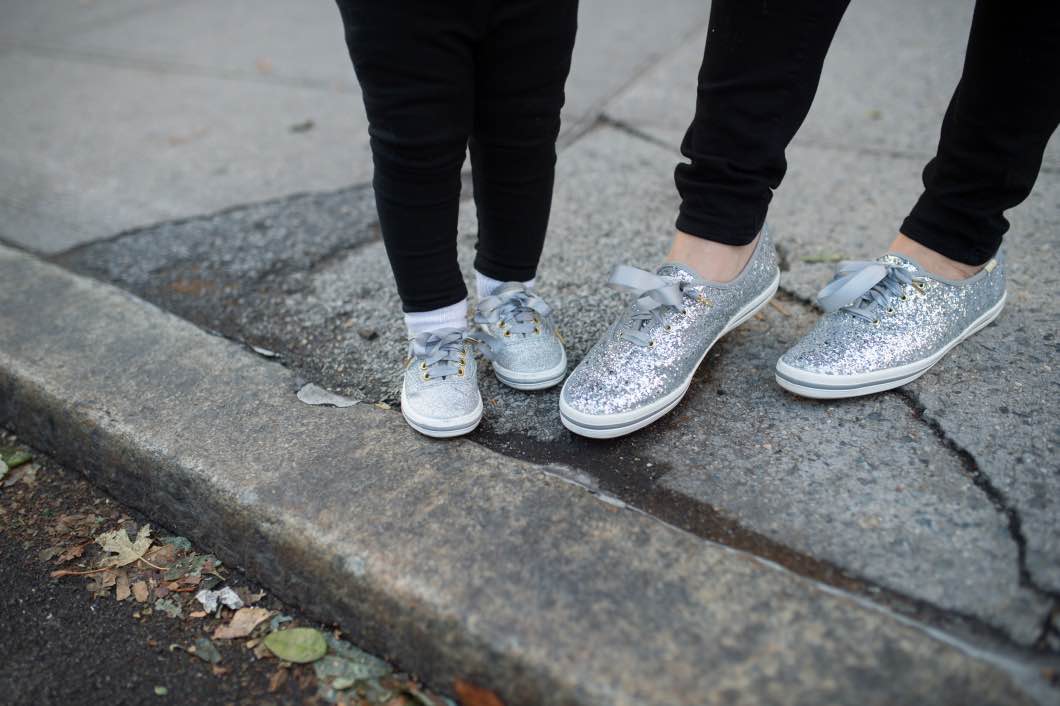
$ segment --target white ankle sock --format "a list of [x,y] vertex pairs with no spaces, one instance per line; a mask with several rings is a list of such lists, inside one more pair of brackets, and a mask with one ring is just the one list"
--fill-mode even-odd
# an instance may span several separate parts
[[[495,290],[506,282],[491,278],[476,271],[476,277],[477,295],[480,300],[491,295]],[[532,289],[536,281],[536,277],[523,283],[528,289]]]
[[467,327],[468,302],[466,298],[459,302],[442,308],[424,312],[415,312],[405,313],[404,317],[409,336],[414,337],[420,333],[447,328],[453,328],[465,331]]

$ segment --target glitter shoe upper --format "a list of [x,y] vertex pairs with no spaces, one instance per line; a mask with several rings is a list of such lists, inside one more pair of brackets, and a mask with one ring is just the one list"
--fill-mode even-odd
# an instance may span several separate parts
[[462,417],[475,411],[480,402],[474,344],[462,331],[453,329],[422,334],[410,343],[410,354],[403,381],[403,403],[419,416],[442,421]]
[[[824,315],[810,332],[781,357],[787,365],[812,373],[841,376],[871,373],[920,361],[942,350],[961,336],[975,321],[999,302],[1005,293],[1004,267],[1000,256],[974,277],[956,282],[934,277],[906,258],[892,253],[879,257],[876,262],[889,270],[886,277],[847,305]],[[873,263],[853,263],[864,269]]]
[[503,285],[492,295],[483,299],[477,304],[474,320],[486,334],[494,364],[514,373],[533,373],[553,369],[564,359],[564,348],[555,327],[551,314],[552,310],[543,299],[520,283],[511,282]]
[[[650,405],[685,385],[707,351],[739,312],[774,284],[778,273],[776,253],[768,235],[764,230],[758,245],[745,270],[729,284],[705,282],[687,268],[676,264],[665,264],[657,270],[657,277],[665,283],[652,292],[636,286],[637,298],[593,347],[571,375],[563,389],[563,402],[577,412],[589,415],[609,415],[625,413]],[[652,282],[650,274],[637,270],[630,275],[645,283]]]

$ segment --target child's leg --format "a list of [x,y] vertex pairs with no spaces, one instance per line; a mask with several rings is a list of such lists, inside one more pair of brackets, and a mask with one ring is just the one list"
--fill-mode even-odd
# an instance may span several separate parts
[[[467,292],[457,262],[456,236],[461,180],[460,175],[473,118],[474,73],[473,36],[475,32],[473,10],[467,3],[437,2],[433,0],[338,0],[346,31],[347,44],[363,91],[375,169],[373,181],[382,234],[405,312],[430,319],[428,312],[457,311]],[[466,309],[448,318],[464,326]]]
[[507,0],[493,4],[487,30],[476,50],[475,123],[470,143],[479,230],[478,252],[474,266],[483,283],[515,281],[528,282],[534,278],[544,242],[550,212],[556,156],[555,143],[559,130],[565,82],[569,72],[577,23],[577,0]]

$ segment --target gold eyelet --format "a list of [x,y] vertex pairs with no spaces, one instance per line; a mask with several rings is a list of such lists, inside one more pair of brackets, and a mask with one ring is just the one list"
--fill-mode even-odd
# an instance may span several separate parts
[[895,314],[895,310],[892,306],[887,309],[887,313],[892,315]]
[[465,369],[462,367],[461,366],[458,370],[458,375],[459,377],[463,377],[465,372]]
[[505,328],[506,324],[507,323],[503,320],[499,320],[498,324],[498,328],[503,329]]
[[425,361],[423,362],[421,362],[421,367],[420,365],[421,370],[426,370],[429,368],[428,367]]
[[655,342],[654,340],[650,340],[649,343],[649,347],[655,347]]
[[672,329],[672,325],[668,324],[666,324],[664,328],[665,328],[666,331],[671,331]]
[[874,326],[879,326],[881,322],[880,321],[879,319],[876,319],[872,322]]
[[687,315],[688,313],[687,309],[685,308],[684,308],[679,312],[683,315]]
[[506,337],[510,337],[511,336],[511,332],[507,330],[504,333],[505,338]]
[[534,329],[533,328],[535,334],[541,334],[541,329],[537,326],[535,326]]
[[907,295],[906,294],[902,294],[901,296],[900,294],[900,300],[903,301],[907,301],[908,299]]
[[430,375],[429,373],[425,373],[423,377],[423,380],[426,381],[430,380]]

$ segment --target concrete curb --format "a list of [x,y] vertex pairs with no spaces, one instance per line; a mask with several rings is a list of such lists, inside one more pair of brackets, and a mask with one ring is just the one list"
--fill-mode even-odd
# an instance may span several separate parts
[[711,544],[631,510],[612,505],[532,465],[510,459],[467,442],[432,442],[406,429],[398,415],[360,406],[340,410],[310,407],[296,401],[294,374],[123,292],[0,246],[0,423],[84,473],[110,492],[253,575],[277,594],[325,620],[338,621],[359,641],[444,690],[458,676],[496,690],[509,706],[578,704],[651,705],[756,704],[1033,703],[1016,682],[1033,681],[1029,670],[982,659],[896,617],[745,555]]

